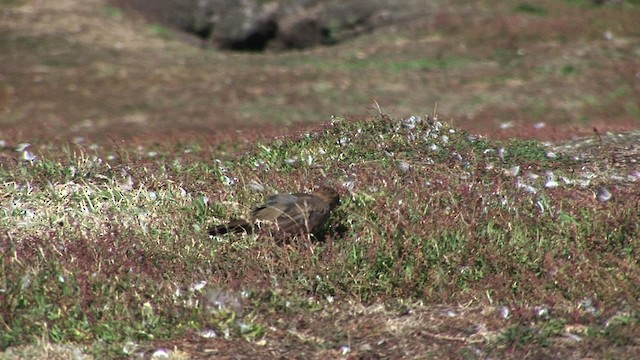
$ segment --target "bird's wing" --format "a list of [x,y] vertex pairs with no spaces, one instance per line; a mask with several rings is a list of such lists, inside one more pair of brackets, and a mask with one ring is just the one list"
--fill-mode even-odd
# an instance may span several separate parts
[[306,194],[295,194],[298,199],[296,203],[289,206],[287,210],[277,217],[277,222],[278,228],[286,232],[293,233],[310,233],[315,231],[321,225],[325,222],[328,217],[330,209],[327,204],[316,197]]
[[305,194],[279,194],[268,197],[264,204],[261,206],[275,206],[279,207],[291,205],[295,204],[299,200],[299,196]]
[[268,197],[264,203],[256,207],[252,212],[252,218],[256,221],[276,221],[276,219],[284,213],[288,212],[295,205],[298,200],[297,196],[293,194],[279,194]]

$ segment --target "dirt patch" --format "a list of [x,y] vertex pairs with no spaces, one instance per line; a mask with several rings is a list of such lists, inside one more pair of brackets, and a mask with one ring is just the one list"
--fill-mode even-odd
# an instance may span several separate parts
[[[333,359],[338,358],[357,359],[422,358],[426,355],[433,359],[474,358],[494,355],[507,359],[518,359],[523,357],[554,358],[561,356],[568,359],[598,358],[604,355],[628,358],[638,350],[638,346],[616,346],[606,349],[599,348],[596,343],[589,347],[578,346],[586,336],[587,328],[578,323],[572,324],[566,323],[558,328],[557,337],[543,345],[530,338],[529,343],[509,349],[506,342],[492,349],[487,344],[498,342],[505,328],[517,328],[518,324],[527,321],[545,323],[544,316],[535,318],[540,309],[509,309],[505,307],[427,306],[420,304],[407,304],[395,307],[378,304],[373,306],[351,305],[338,305],[311,316],[294,316],[274,321],[268,336],[256,343],[243,341],[206,338],[198,334],[172,341],[157,341],[145,344],[139,351],[149,355],[160,349],[174,349],[194,359],[215,358],[278,358]],[[514,311],[518,314],[515,318],[510,311]]]

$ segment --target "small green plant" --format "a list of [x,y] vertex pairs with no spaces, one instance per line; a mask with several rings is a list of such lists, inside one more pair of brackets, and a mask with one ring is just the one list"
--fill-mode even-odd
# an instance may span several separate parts
[[548,338],[542,334],[539,333],[536,328],[524,325],[515,325],[504,330],[498,337],[498,343],[508,349],[517,349],[526,346],[544,346],[547,344]]
[[151,34],[165,39],[169,39],[173,38],[173,35],[171,30],[164,26],[159,24],[150,24],[149,26],[148,24],[148,29]]
[[607,339],[612,343],[616,345],[626,345],[631,343],[635,340],[634,336],[640,327],[639,317],[635,314],[626,314],[616,315],[610,319],[608,321],[604,327],[599,330],[598,335]]
[[543,16],[547,15],[548,11],[544,8],[540,6],[525,2],[518,5],[514,10],[516,12],[530,14],[538,16]]
[[504,161],[508,163],[513,163],[517,164],[527,162],[532,162],[536,161],[547,162],[551,159],[547,156],[547,150],[537,141],[514,139],[510,139],[504,146]]
[[122,10],[116,7],[108,6],[106,8],[105,6],[105,11],[107,14],[109,16],[116,19],[121,19],[123,15]]

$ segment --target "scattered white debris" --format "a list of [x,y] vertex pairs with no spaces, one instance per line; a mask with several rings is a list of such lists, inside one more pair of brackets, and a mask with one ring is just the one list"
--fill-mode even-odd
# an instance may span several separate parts
[[352,191],[355,189],[355,181],[353,180],[347,179],[342,181],[342,186],[347,189],[347,190]]
[[564,176],[561,177],[561,178],[565,185],[572,185],[576,182],[572,179],[568,178]]
[[34,155],[34,154],[29,151],[24,151],[22,155],[23,160],[25,161],[32,162],[38,157]]
[[28,143],[21,143],[19,144],[18,144],[15,150],[15,151],[19,152],[23,152],[26,149],[32,144]]
[[557,181],[554,173],[550,171],[547,171],[546,174],[546,180],[544,186],[546,188],[555,188],[559,185]]
[[509,308],[505,306],[502,306],[499,308],[500,316],[503,319],[508,319],[510,316],[510,310]]
[[404,120],[402,124],[402,127],[409,130],[413,130],[415,128],[416,124],[419,121],[416,121],[416,117],[415,116],[411,116],[410,118]]
[[254,191],[264,191],[264,186],[258,182],[254,180],[251,180],[248,185],[249,189],[253,190]]
[[499,124],[499,128],[502,130],[508,129],[514,126],[513,122],[503,122]]
[[219,288],[215,288],[207,291],[205,298],[205,306],[209,311],[213,312],[222,311],[220,310],[233,311],[237,313],[242,312],[242,304],[239,295],[231,290],[227,290]]
[[536,308],[536,315],[540,317],[546,317],[549,315],[550,311],[548,307],[546,306],[541,306]]
[[605,202],[611,199],[613,197],[612,196],[611,192],[607,189],[603,187],[598,188],[596,198],[596,199],[601,202]]
[[214,330],[208,329],[200,332],[199,335],[204,338],[216,338],[217,336],[217,334]]
[[264,167],[266,163],[265,162],[264,160],[255,160],[253,164],[254,168],[259,168]]
[[309,166],[313,164],[314,160],[314,159],[311,155],[307,155],[306,159],[305,159],[308,166],[309,164]]
[[246,333],[251,330],[251,326],[243,322],[239,322],[241,323],[238,323],[240,330],[240,331],[242,334]]
[[403,120],[403,125],[414,125],[418,122],[419,116],[417,117],[413,115]]
[[293,157],[285,159],[285,163],[289,165],[293,165],[292,164],[296,163],[297,159],[297,157]]
[[519,188],[528,193],[535,194],[536,194],[538,190],[534,187],[525,183],[521,182],[519,179],[516,182],[516,187]]
[[169,358],[169,351],[168,351],[165,349],[159,349],[155,351],[151,356],[152,359],[160,359]]
[[598,311],[597,310],[593,304],[592,300],[588,298],[584,298],[579,304],[578,307],[579,309],[583,309],[584,311],[589,313],[594,314]]
[[584,187],[588,187],[590,185],[591,181],[590,179],[578,179],[577,182],[579,186]]
[[575,341],[576,342],[581,342],[582,340],[583,339],[579,336],[575,334],[571,333],[567,333],[566,336],[567,337],[571,340]]
[[342,355],[346,355],[346,354],[350,353],[351,350],[349,346],[345,345],[341,346],[340,350]]
[[131,341],[127,341],[129,342],[125,343],[122,349],[123,353],[128,354],[133,354],[134,352],[137,348],[137,344]]
[[533,128],[537,130],[540,129],[544,128],[547,125],[543,122],[537,122],[533,124]]
[[204,280],[193,284],[188,288],[192,291],[198,291],[202,289],[207,285],[207,281],[205,281]]
[[223,184],[227,186],[230,186],[234,184],[235,182],[234,180],[229,177],[225,175],[222,180]]

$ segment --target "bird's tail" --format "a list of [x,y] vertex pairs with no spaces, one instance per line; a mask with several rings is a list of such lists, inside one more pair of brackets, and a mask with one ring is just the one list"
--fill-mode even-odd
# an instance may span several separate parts
[[254,231],[254,226],[245,220],[239,219],[235,220],[231,220],[229,223],[215,226],[208,229],[209,235],[213,236],[226,234],[229,233],[238,233],[245,232],[250,233]]

